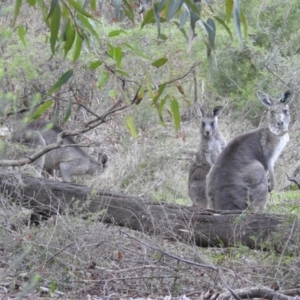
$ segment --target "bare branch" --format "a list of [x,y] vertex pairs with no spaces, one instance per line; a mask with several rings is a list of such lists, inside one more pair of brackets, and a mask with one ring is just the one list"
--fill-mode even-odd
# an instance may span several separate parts
[[129,235],[129,234],[122,230],[120,230],[121,233],[125,235],[129,238],[134,240],[143,245],[149,248],[159,252],[176,260],[183,262],[187,264],[192,265],[203,268],[206,268],[216,272],[218,275],[221,282],[225,288],[229,291],[231,296],[233,296],[236,300],[240,300],[239,296],[228,286],[220,272],[220,269],[212,265],[204,264],[200,264],[196,262],[186,259],[177,256],[164,251],[147,243],[141,241]]
[[296,184],[299,189],[300,189],[300,185],[296,179],[292,177],[291,177],[285,172],[287,179],[288,180]]

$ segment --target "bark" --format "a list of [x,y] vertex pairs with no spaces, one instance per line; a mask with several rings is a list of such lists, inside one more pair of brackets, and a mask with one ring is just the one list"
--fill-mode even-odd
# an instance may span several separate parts
[[147,198],[99,190],[95,190],[85,186],[33,177],[22,175],[23,186],[14,176],[0,175],[0,192],[5,195],[5,198],[14,200],[26,207],[31,209],[36,213],[48,216],[59,214],[66,212],[80,214],[84,217],[92,216],[100,221],[114,224],[145,232],[149,234],[156,234],[168,239],[177,239],[204,247],[211,246],[228,246],[240,243],[249,247],[262,249],[274,247],[280,251],[286,250],[288,246],[296,244],[299,238],[299,225],[298,218],[289,216],[272,214],[229,211],[216,212],[201,209],[195,207],[155,202]]
[[[251,299],[255,298],[266,299],[274,300],[272,299],[285,300],[292,300],[296,298],[291,296],[285,295],[285,292],[277,292],[271,289],[264,287],[256,287],[258,288],[253,288],[234,291],[236,295],[239,299]],[[215,299],[218,300],[229,300],[234,299],[231,293],[227,292],[221,294]]]

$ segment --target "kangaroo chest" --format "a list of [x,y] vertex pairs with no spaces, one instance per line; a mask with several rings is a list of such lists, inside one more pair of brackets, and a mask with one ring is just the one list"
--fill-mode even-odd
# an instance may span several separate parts
[[270,132],[267,134],[271,135],[262,139],[262,143],[265,139],[265,143],[263,143],[262,144],[264,152],[265,157],[268,163],[273,167],[275,163],[282,151],[285,147],[287,144],[289,140],[289,134],[287,133],[281,136],[277,136]]

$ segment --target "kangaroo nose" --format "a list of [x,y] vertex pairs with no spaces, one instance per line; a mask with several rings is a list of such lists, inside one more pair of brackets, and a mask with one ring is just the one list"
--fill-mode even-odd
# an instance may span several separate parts
[[278,127],[282,127],[283,125],[283,121],[278,121],[277,123]]

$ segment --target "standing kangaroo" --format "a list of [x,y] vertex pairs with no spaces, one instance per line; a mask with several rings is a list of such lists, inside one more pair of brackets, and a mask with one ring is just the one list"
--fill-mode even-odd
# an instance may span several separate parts
[[[219,156],[210,171],[207,177],[207,191],[208,207],[217,210],[243,210],[249,207],[255,211],[260,211],[265,207],[268,197],[268,191],[272,191],[275,185],[274,169],[274,165],[277,159],[289,140],[288,128],[290,121],[290,117],[288,104],[292,102],[293,98],[292,93],[288,91],[282,94],[279,100],[275,100],[265,93],[258,91],[257,95],[263,105],[269,108],[267,116],[268,126],[256,129],[238,136],[231,140]],[[267,175],[268,173],[270,182],[268,187],[268,180]]]
[[[108,159],[107,154],[99,154],[98,161],[93,158],[81,148],[77,146],[73,147],[64,147],[55,149],[45,153],[43,169],[47,171],[48,173],[53,175],[55,170],[60,170],[62,176],[64,181],[71,182],[71,176],[82,175],[88,174],[89,175],[97,175],[101,174],[106,166]],[[46,130],[47,123],[40,121],[34,121],[29,123],[23,131],[39,132],[47,145],[57,142],[57,137],[63,130],[59,127],[55,125],[50,129]],[[77,144],[76,142],[69,136],[63,138],[63,145]]]
[[219,131],[218,124],[218,117],[221,113],[223,108],[222,106],[217,106],[210,112],[204,111],[201,107],[198,113],[201,117],[200,130],[200,147],[196,155],[195,161],[191,164],[189,172],[188,184],[189,192],[189,196],[192,201],[194,206],[199,206],[205,209],[207,205],[206,194],[206,177],[210,169],[215,162],[218,156],[226,145],[226,141],[222,135]]

